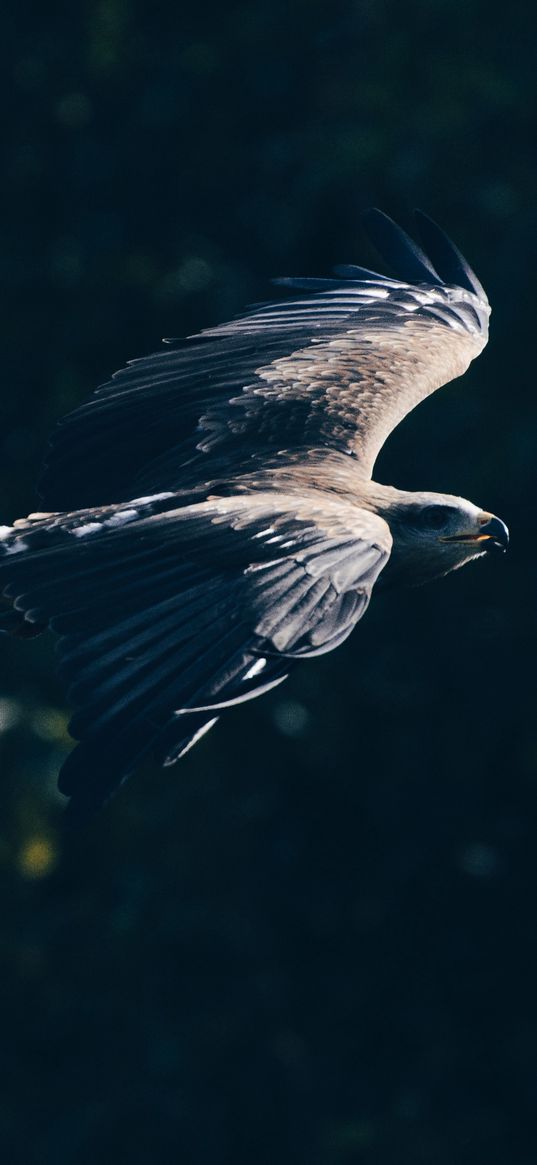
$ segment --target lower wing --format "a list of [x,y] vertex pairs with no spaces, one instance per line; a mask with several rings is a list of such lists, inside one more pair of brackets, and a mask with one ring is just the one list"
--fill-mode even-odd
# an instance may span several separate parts
[[286,677],[293,660],[334,649],[350,632],[367,607],[374,583],[389,556],[391,540],[387,524],[376,516],[322,494],[304,498],[269,493],[216,499],[174,510],[174,498],[140,499],[127,505],[29,519],[2,533],[0,540],[0,585],[13,605],[18,633],[48,626],[59,635],[60,666],[75,712],[69,729],[80,742],[64,764],[59,786],[71,799],[71,812],[79,818],[98,808],[150,752],[163,764],[172,764],[215,723],[222,710],[267,691]]

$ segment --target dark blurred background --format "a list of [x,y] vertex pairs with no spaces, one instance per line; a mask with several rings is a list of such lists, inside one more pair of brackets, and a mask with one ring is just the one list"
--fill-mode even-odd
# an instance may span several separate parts
[[395,434],[378,465],[379,480],[463,494],[501,515],[513,530],[508,557],[482,562],[431,587],[378,598],[352,638],[337,653],[301,667],[283,689],[229,716],[176,770],[141,772],[84,836],[65,840],[55,776],[68,747],[67,713],[50,642],[1,643],[0,736],[2,774],[2,925],[0,1142],[9,1165],[90,1165],[99,1161],[348,1165],[531,1165],[537,1160],[537,718],[535,706],[535,297],[537,196],[535,52],[530,6],[518,0],[499,10],[489,0],[390,2],[386,0],[260,0],[224,5],[88,0],[80,4],[12,5],[3,15],[1,82],[6,141],[0,247],[3,343],[0,522],[36,508],[33,485],[51,426],[128,358],[157,348],[161,336],[192,332],[268,295],[271,274],[326,273],[334,262],[375,262],[360,230],[360,209],[376,203],[408,225],[416,203],[442,222],[477,269],[493,303],[491,345],[469,375],[423,405]]

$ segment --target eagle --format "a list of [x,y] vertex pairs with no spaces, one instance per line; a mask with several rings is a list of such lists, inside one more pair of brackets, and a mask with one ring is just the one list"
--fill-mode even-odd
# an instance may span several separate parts
[[372,476],[378,453],[392,430],[420,401],[465,371],[487,342],[490,309],[484,289],[457,248],[428,216],[416,211],[421,246],[381,211],[369,210],[363,218],[371,240],[392,274],[388,276],[355,265],[338,266],[330,278],[281,278],[273,281],[285,290],[276,301],[253,305],[239,317],[129,362],[80,407],[60,421],[50,443],[39,487],[43,510],[0,529],[0,581],[5,601],[0,627],[23,638],[49,628],[59,636],[60,668],[74,712],[69,731],[78,742],[61,769],[58,787],[70,798],[69,814],[79,822],[100,808],[148,754],[167,767],[175,763],[232,707],[281,685],[297,662],[334,650],[347,638],[366,611],[375,585],[415,585],[443,575],[488,552],[507,549],[509,531],[498,517],[461,497],[431,492],[409,492],[376,482]]

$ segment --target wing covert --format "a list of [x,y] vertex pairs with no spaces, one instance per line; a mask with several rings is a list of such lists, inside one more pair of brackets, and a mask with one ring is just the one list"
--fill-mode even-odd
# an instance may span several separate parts
[[460,253],[434,223],[422,216],[419,222],[436,267],[408,236],[380,212],[371,212],[367,223],[377,245],[400,278],[390,278],[356,267],[338,267],[335,279],[279,279],[294,294],[289,299],[253,307],[241,317],[130,364],[99,389],[92,400],[63,420],[54,436],[41,483],[41,492],[47,507],[69,509],[128,499],[143,490],[180,489],[198,480],[221,480],[241,474],[281,450],[300,451],[306,461],[311,449],[330,448],[356,457],[365,475],[370,475],[377,455],[388,435],[410,410],[441,385],[462,374],[487,342],[489,306],[481,286]]

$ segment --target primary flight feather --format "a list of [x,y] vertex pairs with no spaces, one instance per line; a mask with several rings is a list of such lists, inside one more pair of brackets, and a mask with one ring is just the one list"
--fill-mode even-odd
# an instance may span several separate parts
[[369,211],[366,223],[373,241],[395,274],[392,279],[353,265],[337,268],[333,279],[277,279],[293,293],[292,297],[252,308],[241,317],[130,363],[57,427],[39,486],[45,512],[0,529],[0,581],[9,604],[0,625],[15,635],[31,635],[48,626],[59,635],[61,667],[75,713],[69,730],[80,742],[64,764],[59,780],[74,816],[83,817],[105,801],[148,753],[171,765],[209,729],[225,709],[282,683],[296,660],[330,651],[344,640],[364,613],[379,574],[393,583],[419,583],[446,573],[490,549],[507,547],[505,523],[466,500],[448,495],[400,491],[372,481],[374,462],[388,435],[410,410],[440,386],[462,374],[487,343],[489,304],[478,280],[447,236],[423,214],[417,217],[426,252],[380,211]]

